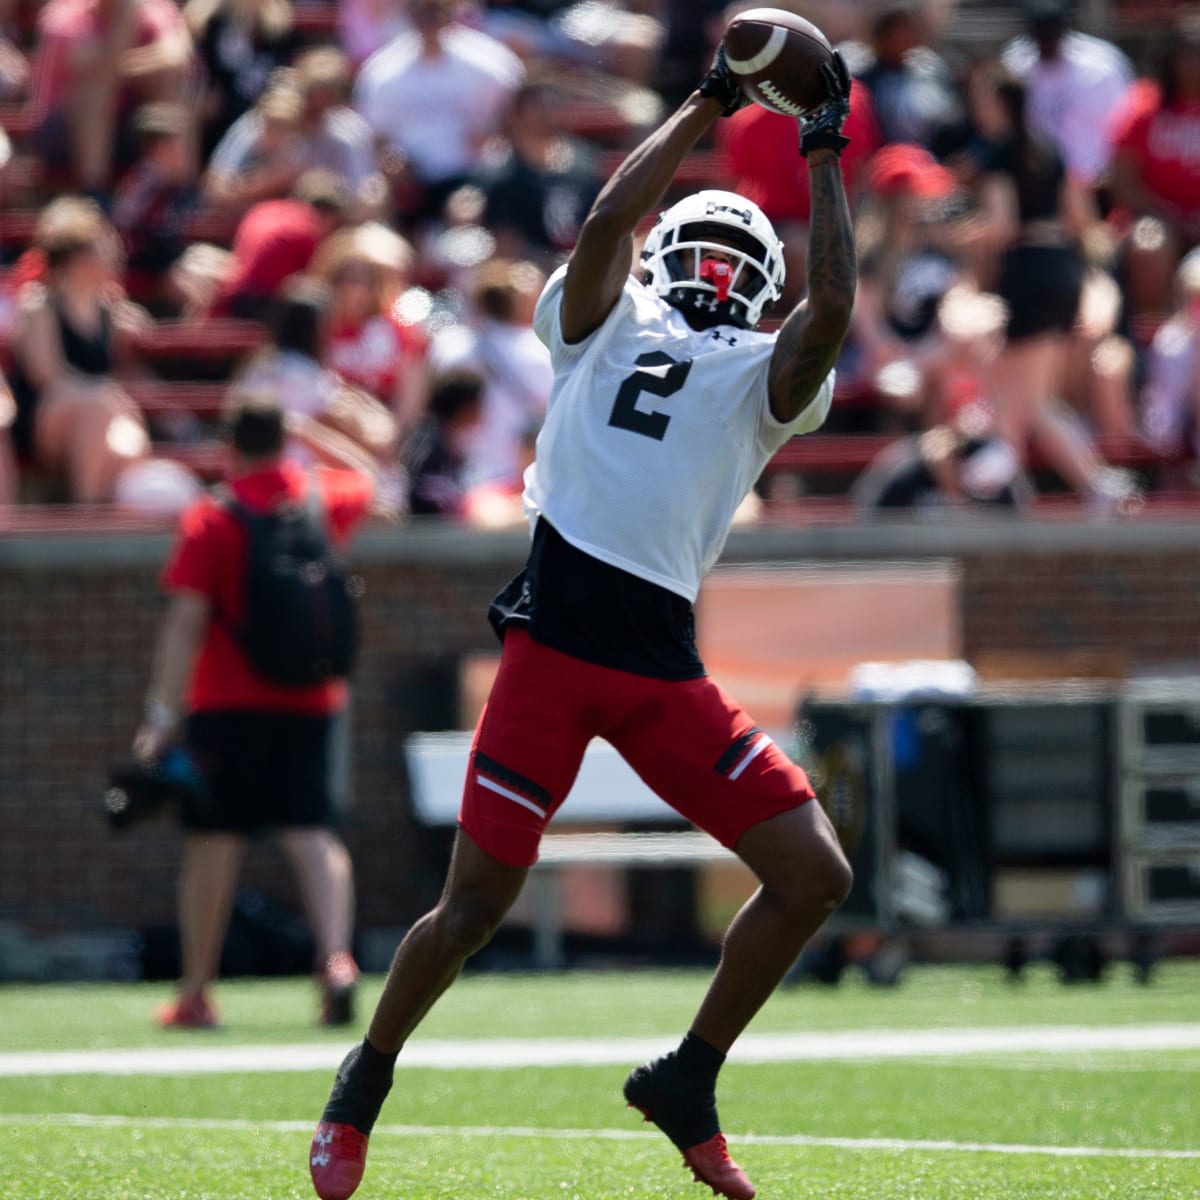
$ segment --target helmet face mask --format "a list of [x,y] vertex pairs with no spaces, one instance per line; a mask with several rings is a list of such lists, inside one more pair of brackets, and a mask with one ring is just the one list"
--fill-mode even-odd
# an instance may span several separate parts
[[[694,328],[708,328],[722,323],[752,329],[758,324],[765,306],[780,297],[784,276],[783,249],[769,221],[756,205],[733,193],[708,189],[690,196],[663,212],[646,240],[640,259],[648,284],[663,300],[680,310]],[[713,270],[714,262],[728,262],[729,271]]]

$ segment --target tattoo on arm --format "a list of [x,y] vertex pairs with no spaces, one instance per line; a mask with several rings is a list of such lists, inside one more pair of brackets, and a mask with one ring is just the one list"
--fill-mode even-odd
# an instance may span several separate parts
[[808,276],[810,303],[829,304],[834,309],[852,306],[856,282],[856,273],[853,229],[837,161],[832,159],[815,165],[811,173],[812,205]]
[[772,411],[778,420],[792,420],[809,404],[834,365],[848,326],[856,287],[856,271],[853,230],[837,158],[831,153],[810,157],[810,183],[812,199],[808,252],[808,298],[789,315],[779,332],[772,365],[771,394]]

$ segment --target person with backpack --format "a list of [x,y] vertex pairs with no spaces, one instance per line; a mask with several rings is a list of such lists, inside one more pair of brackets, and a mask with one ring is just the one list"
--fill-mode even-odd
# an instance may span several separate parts
[[194,763],[205,786],[189,789],[178,811],[185,838],[178,897],[183,969],[177,997],[157,1010],[157,1023],[170,1027],[212,1027],[221,1022],[210,993],[232,907],[238,870],[249,839],[273,831],[295,875],[314,936],[323,1025],[352,1022],[357,968],[351,953],[354,899],[352,866],[348,850],[333,830],[331,766],[335,721],[347,704],[346,678],[352,669],[357,638],[353,582],[338,555],[372,504],[373,483],[357,471],[306,470],[284,457],[285,420],[276,402],[257,393],[232,395],[225,419],[232,462],[226,482],[185,510],[161,584],[171,599],[161,627],[143,722],[134,740],[134,757],[150,765],[180,745]]

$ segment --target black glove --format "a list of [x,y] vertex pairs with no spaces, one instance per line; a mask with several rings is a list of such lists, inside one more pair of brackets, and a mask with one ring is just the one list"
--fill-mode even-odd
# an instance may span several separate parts
[[701,95],[715,99],[722,105],[722,117],[729,117],[749,102],[748,98],[742,90],[736,77],[728,67],[723,44],[718,46],[708,74],[698,86],[697,90]]
[[806,117],[799,118],[800,152],[805,156],[814,149],[831,149],[840,154],[850,140],[839,132],[850,111],[851,76],[839,51],[833,51],[833,67],[822,63],[821,74],[828,90],[828,99],[817,109]]

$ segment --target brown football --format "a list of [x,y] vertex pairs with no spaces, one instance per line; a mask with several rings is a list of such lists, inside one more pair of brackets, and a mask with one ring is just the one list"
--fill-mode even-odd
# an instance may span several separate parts
[[727,63],[749,99],[772,111],[794,117],[803,116],[820,107],[829,96],[820,68],[823,63],[832,64],[832,47],[819,28],[802,17],[781,9],[757,8],[740,13],[728,24],[723,41]]

